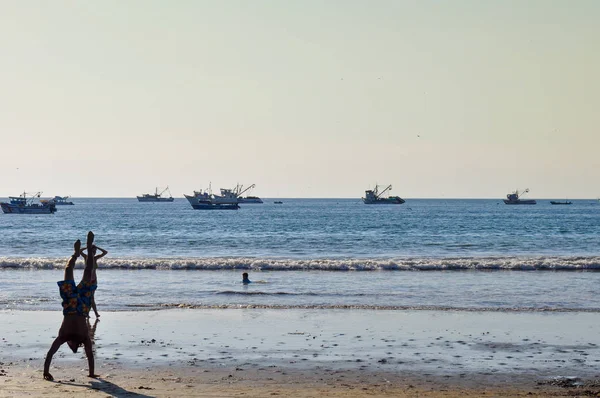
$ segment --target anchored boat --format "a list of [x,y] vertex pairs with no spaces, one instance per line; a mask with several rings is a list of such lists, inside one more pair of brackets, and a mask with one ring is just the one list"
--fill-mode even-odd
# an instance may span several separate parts
[[261,204],[263,203],[262,199],[256,196],[249,196],[243,197],[243,194],[248,191],[256,187],[255,183],[251,185],[244,189],[243,190],[243,185],[238,184],[234,190],[232,191],[237,195],[238,199],[238,203],[251,204]]
[[184,195],[194,210],[239,210],[238,199],[231,189],[221,189],[221,195],[213,195],[209,187],[209,190],[204,191],[194,191],[193,195]]
[[384,197],[384,194],[392,189],[392,185],[388,186],[379,193],[379,185],[376,185],[374,189],[365,191],[365,197],[362,199],[365,204],[402,204],[406,201],[398,196],[390,196]]
[[71,201],[69,201],[67,200],[71,197],[69,196],[62,197],[60,196],[56,196],[52,199],[46,200],[47,199],[41,200],[39,200],[43,203],[52,202],[50,201],[54,202],[55,205],[73,205],[75,204]]
[[564,200],[566,201],[551,201],[550,203],[553,205],[570,205],[573,203],[570,201]]
[[41,191],[28,198],[25,192],[23,194],[17,197],[9,197],[9,202],[4,202],[0,203],[0,207],[5,214],[51,214],[56,212],[56,207],[53,201],[49,201],[37,203],[35,202],[41,197]]
[[505,204],[510,205],[534,205],[537,203],[535,200],[529,199],[521,199],[521,196],[529,192],[528,188],[521,192],[517,190],[510,194],[507,194],[507,199],[503,200]]
[[[159,193],[158,190],[158,186],[155,190],[155,194],[144,194],[141,196],[137,196],[138,201],[141,202],[173,202],[174,200],[169,190],[168,185],[166,188]],[[169,197],[163,197],[162,195],[166,192],[168,192]]]

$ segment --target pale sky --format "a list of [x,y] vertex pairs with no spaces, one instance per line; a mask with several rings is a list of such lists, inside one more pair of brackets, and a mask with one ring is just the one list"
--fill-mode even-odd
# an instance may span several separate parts
[[530,198],[597,198],[600,194],[600,1],[505,0],[439,1],[272,0],[208,1],[3,1],[0,6],[0,197],[44,190],[45,196],[132,197],[169,184],[174,197],[202,188],[257,183],[256,195],[266,197],[361,197],[372,184],[394,184],[392,194],[410,198],[503,198],[509,190],[531,188]]

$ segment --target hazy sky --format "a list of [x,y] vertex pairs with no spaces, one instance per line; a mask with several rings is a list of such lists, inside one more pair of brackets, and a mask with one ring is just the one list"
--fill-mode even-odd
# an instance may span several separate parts
[[509,190],[530,187],[530,197],[591,198],[600,197],[600,1],[505,1],[356,1],[350,0],[254,1],[87,1],[2,1],[0,16],[0,197],[41,190],[47,195],[100,196],[134,196],[168,184],[175,197],[212,184],[214,188],[256,183],[255,195],[267,197],[360,197],[373,183],[394,184],[393,194],[408,197],[504,197]]

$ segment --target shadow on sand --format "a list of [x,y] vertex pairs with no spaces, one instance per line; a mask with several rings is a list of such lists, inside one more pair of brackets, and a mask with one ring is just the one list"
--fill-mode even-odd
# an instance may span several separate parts
[[153,396],[129,391],[115,384],[105,380],[98,378],[99,379],[92,380],[89,385],[85,384],[81,384],[70,382],[60,382],[60,384],[67,385],[101,391],[113,397],[120,398],[156,398]]

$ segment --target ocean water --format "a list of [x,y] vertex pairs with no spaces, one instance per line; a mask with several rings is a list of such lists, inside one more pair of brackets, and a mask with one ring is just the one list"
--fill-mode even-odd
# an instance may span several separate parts
[[[600,203],[589,200],[574,200],[572,206],[552,206],[546,199],[533,206],[505,206],[501,200],[408,200],[405,205],[368,206],[354,199],[284,199],[282,206],[265,199],[265,204],[247,204],[237,211],[194,211],[184,198],[170,203],[140,203],[133,199],[87,199],[74,199],[75,206],[61,206],[55,215],[0,215],[0,309],[59,309],[56,281],[62,279],[62,270],[76,239],[84,241],[87,230],[96,232],[96,243],[110,252],[100,260],[98,302],[104,310],[160,309],[177,306],[207,308],[251,307],[268,308],[339,308],[512,311],[600,311],[598,296],[600,261]],[[241,273],[247,271],[255,282],[248,286],[241,285]]]

